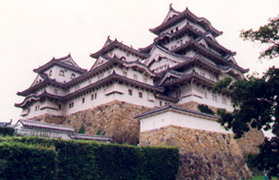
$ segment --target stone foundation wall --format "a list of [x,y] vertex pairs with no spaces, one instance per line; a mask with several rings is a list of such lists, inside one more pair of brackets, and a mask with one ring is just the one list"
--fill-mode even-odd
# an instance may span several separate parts
[[149,108],[128,103],[121,101],[112,101],[114,102],[107,103],[94,108],[82,111],[66,116],[66,120],[64,125],[68,125],[72,127],[78,131],[83,124],[86,130],[86,134],[98,134],[111,137],[113,138],[113,140],[119,143],[124,143],[135,144],[139,142],[139,124],[133,117],[145,111],[149,110]]
[[[250,129],[250,131],[245,134],[244,137],[236,140],[239,146],[244,157],[251,153],[255,154],[259,153],[259,149],[258,146],[264,142],[264,136],[263,132],[255,129]],[[187,103],[179,105],[180,107],[192,110],[199,111],[198,107],[199,103],[192,101]],[[217,112],[217,108],[212,106],[207,106],[216,113]]]
[[[190,101],[192,102],[188,102],[183,104],[177,105],[179,106],[186,109],[193,110],[199,112],[201,111],[198,109],[198,105],[199,105],[201,104],[194,101]],[[218,108],[215,108],[217,107],[207,105],[210,109],[216,113]]]
[[178,146],[180,153],[180,165],[179,172],[177,176],[177,179],[211,180],[216,179],[231,180],[252,178],[251,173],[245,163],[240,149],[237,143],[233,138],[233,135],[210,132],[185,128],[174,126],[169,126],[155,130],[140,133],[140,144],[144,145],[148,144],[158,146],[169,145]]
[[64,124],[66,120],[67,119],[63,116],[57,116],[46,114],[43,115],[34,117],[29,119],[29,120],[33,120],[42,122],[55,124],[59,125],[60,124]]
[[121,101],[113,101],[106,104],[101,105],[97,107],[81,111],[65,116],[66,117],[60,116],[47,115],[38,116],[31,119],[34,120],[49,123],[60,124],[73,127],[77,133],[83,124],[86,130],[85,133],[95,135],[97,134],[112,137],[115,142],[120,143],[137,144],[139,141],[139,123],[132,117],[151,109],[146,107],[132,104]]
[[264,139],[265,137],[263,132],[259,130],[255,129],[250,129],[250,131],[245,134],[243,138],[237,139],[236,140],[239,146],[244,157],[245,157],[249,154],[255,154],[259,153],[259,149],[258,146],[262,144],[264,141]]

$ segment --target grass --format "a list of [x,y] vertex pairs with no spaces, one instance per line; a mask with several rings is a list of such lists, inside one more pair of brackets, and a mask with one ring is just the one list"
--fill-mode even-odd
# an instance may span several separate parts
[[[249,180],[264,180],[264,176],[256,176],[252,179],[246,179]],[[277,180],[276,177],[271,177],[274,179],[272,180]]]

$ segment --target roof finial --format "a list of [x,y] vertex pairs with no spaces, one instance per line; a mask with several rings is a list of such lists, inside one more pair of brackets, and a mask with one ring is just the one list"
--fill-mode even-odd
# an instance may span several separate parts
[[108,35],[107,39],[109,40],[110,39],[110,35]]
[[172,5],[172,3],[170,3],[169,8],[169,10],[173,10]]

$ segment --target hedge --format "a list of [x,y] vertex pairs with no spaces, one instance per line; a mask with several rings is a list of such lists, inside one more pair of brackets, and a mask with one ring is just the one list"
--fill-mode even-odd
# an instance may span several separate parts
[[[70,140],[70,141],[55,139],[51,139],[35,137],[0,137],[0,142],[19,143],[39,147],[38,150],[42,150],[42,147],[55,149],[56,156],[56,165],[55,175],[53,175],[53,179],[63,179],[72,180],[81,179],[85,180],[89,179],[104,180],[150,180],[174,180],[179,166],[179,154],[177,148],[169,147],[159,148],[161,147],[140,147],[127,145],[111,144],[101,144],[90,141],[76,141]],[[30,155],[28,158],[33,159]]]
[[10,142],[0,142],[0,180],[16,180],[45,179],[51,180],[56,179],[57,169],[57,154],[54,150],[54,148],[37,147],[33,145],[27,145],[22,143]]
[[14,135],[15,130],[13,129],[15,128],[7,127],[0,127],[0,135],[4,136],[8,136],[6,135],[10,136]]

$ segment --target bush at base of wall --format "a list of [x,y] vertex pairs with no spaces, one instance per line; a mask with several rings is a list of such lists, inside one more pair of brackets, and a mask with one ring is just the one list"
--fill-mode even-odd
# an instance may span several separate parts
[[14,135],[15,130],[13,129],[15,128],[7,127],[0,127],[0,135],[5,136],[10,136]]
[[[93,142],[81,141],[70,141],[32,137],[0,137],[0,163],[9,164],[9,166],[3,166],[2,171],[0,167],[0,173],[8,175],[12,172],[11,169],[21,169],[30,173],[34,170],[34,178],[22,178],[22,176],[17,177],[13,174],[13,179],[36,179],[38,173],[42,173],[43,178],[48,169],[51,177],[37,179],[46,179],[50,180],[58,179],[73,180],[80,179],[85,180],[89,179],[98,180],[129,180],[133,179],[144,180],[170,180],[175,179],[179,164],[179,154],[177,148],[167,147],[138,147],[125,145],[109,144],[101,144]],[[13,147],[12,144],[21,148],[14,148],[17,150],[9,150]],[[32,155],[31,150],[36,149]],[[18,174],[23,173],[21,170]],[[37,170],[41,168],[41,172]],[[4,178],[9,180],[12,178]],[[53,166],[49,167],[50,163]],[[9,147],[7,151],[7,146]]]
[[56,173],[57,167],[57,154],[54,150],[54,148],[36,147],[33,145],[27,145],[22,143],[12,142],[0,142],[0,180],[16,180],[21,179],[19,180],[44,179],[52,179],[52,177],[56,176],[57,172]]

